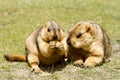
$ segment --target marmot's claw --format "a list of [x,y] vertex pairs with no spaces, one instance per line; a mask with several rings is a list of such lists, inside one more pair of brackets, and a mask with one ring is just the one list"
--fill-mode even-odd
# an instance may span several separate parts
[[59,50],[63,50],[64,48],[64,46],[59,42],[56,43],[56,48]]
[[56,47],[55,42],[56,41],[51,41],[49,42],[50,48],[55,48]]

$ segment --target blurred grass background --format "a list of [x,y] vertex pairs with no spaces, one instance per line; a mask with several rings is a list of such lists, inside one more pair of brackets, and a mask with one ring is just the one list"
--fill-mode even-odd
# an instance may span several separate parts
[[[3,54],[7,53],[9,54],[14,53],[23,54],[25,53],[24,48],[24,44],[25,40],[30,33],[38,27],[42,25],[47,21],[51,20],[55,20],[62,28],[65,31],[81,20],[91,20],[101,25],[108,35],[113,43],[115,43],[119,44],[120,43],[114,41],[120,41],[120,0],[0,0],[0,62],[1,64],[0,69],[7,74],[1,74],[0,77],[1,79],[16,80],[16,78],[20,79],[19,75],[15,77],[15,74],[11,74],[14,68],[19,69],[19,68],[22,64],[22,70],[25,66],[26,71],[29,67],[26,64],[22,63],[13,63],[6,62],[3,58]],[[119,63],[120,65],[120,61],[118,59],[120,58],[119,53],[117,53],[112,56],[112,62],[103,66],[101,70],[98,66],[98,72],[99,72],[99,68],[101,73],[97,73],[99,74],[93,72],[95,71],[87,70],[82,70],[82,72],[73,72],[75,75],[73,75],[75,77],[69,78],[67,78],[72,76],[71,71],[72,68],[75,68],[76,71],[76,67],[75,67],[71,65],[67,67],[71,67],[69,70],[65,69],[68,75],[65,80],[78,80],[79,77],[82,77],[83,80],[94,80],[94,78],[91,73],[96,74],[95,80],[116,80],[119,78],[117,74],[119,73],[119,77],[120,75],[120,69],[117,69],[117,71],[113,71],[113,67],[111,68],[111,65],[120,68],[118,64]],[[63,73],[62,70],[59,74],[62,74],[61,78],[60,76],[58,77],[58,73],[52,74],[51,78],[43,78],[43,80],[47,79],[52,80],[64,80],[63,77]],[[34,80],[35,79],[28,77],[31,75],[28,75],[27,78],[22,77],[22,79]],[[9,77],[7,77],[8,73],[5,72],[9,72]],[[80,73],[81,75],[76,74],[74,73]],[[106,69],[108,66],[108,70],[106,70]],[[109,69],[111,70],[109,74],[109,70]],[[104,72],[104,70],[107,71],[107,72]],[[119,47],[117,47],[119,51]],[[3,78],[3,76],[5,77],[7,78]],[[106,74],[108,77],[105,76]],[[102,78],[103,75],[104,77]]]

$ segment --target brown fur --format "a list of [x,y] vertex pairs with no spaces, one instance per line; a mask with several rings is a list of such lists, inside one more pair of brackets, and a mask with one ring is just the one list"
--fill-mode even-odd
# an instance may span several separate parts
[[26,53],[26,59],[25,56],[14,54],[16,55],[4,55],[7,60],[10,61],[27,61],[31,67],[33,71],[37,72],[36,73],[41,71],[39,67],[39,65],[50,65],[55,63],[61,60],[65,54],[66,50],[64,37],[64,33],[60,27],[53,21],[49,21],[44,24],[46,25],[42,25],[44,26],[40,28],[31,33],[28,38],[27,38],[25,43]]
[[111,49],[112,51],[109,39],[107,35],[102,29],[100,26],[95,23],[91,21],[81,21],[79,22],[73,27],[68,31],[68,36],[67,40],[68,48],[68,55],[67,53],[68,58],[72,60],[74,65],[77,65],[83,67],[93,67],[99,65],[103,62],[109,61],[109,58],[111,54]]

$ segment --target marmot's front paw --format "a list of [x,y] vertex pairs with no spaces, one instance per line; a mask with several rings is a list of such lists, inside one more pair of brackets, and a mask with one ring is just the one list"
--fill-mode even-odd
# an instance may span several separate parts
[[73,64],[75,66],[77,66],[83,68],[84,67],[83,62],[82,60],[76,60],[78,61],[74,61]]
[[49,42],[50,48],[55,48],[56,46],[56,42],[55,41],[51,41]]
[[33,66],[31,69],[32,72],[38,73],[42,72],[40,73],[44,72],[37,66]]
[[63,44],[62,44],[59,42],[56,43],[56,48],[59,50],[63,50],[64,48]]

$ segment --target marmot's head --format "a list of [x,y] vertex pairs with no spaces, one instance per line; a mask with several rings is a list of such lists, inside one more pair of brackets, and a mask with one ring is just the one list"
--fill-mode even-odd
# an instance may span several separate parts
[[92,41],[93,43],[94,32],[92,28],[93,27],[92,24],[88,23],[90,22],[83,21],[81,21],[79,22],[68,31],[68,35],[67,42],[68,45],[78,49],[80,48],[87,47],[90,45],[91,45]]
[[43,40],[47,42],[54,41],[54,40],[61,41],[63,39],[64,35],[64,34],[63,30],[59,27],[55,21],[50,21],[46,22],[43,26],[41,30],[41,36]]

